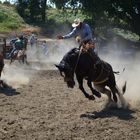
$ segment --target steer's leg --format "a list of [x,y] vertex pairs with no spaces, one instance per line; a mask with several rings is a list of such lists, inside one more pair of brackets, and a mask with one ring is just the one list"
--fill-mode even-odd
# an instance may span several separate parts
[[113,99],[117,104],[117,98],[116,94],[117,92],[116,88],[112,87],[110,87],[111,90],[113,95]]
[[105,106],[106,106],[106,108],[112,107],[116,107],[118,105],[112,100],[111,95],[112,95],[110,90],[106,88],[104,87],[106,86],[94,85],[96,89],[97,90],[102,93],[107,95],[108,99],[108,100]]
[[92,83],[89,79],[87,82],[87,84],[91,90],[93,94],[93,95],[97,96],[99,99],[101,96],[101,94],[92,87]]
[[126,101],[123,95],[117,86],[116,86],[110,90],[113,90],[111,91],[118,94],[120,96],[118,96],[120,101],[122,109],[123,108],[127,108],[129,105]]
[[111,98],[111,91],[108,89],[104,87],[106,86],[95,85],[94,83],[94,85],[96,89],[97,90],[102,93],[107,95],[109,103],[112,99]]
[[85,97],[89,99],[90,100],[94,100],[96,98],[92,95],[89,95],[85,90],[83,86],[83,77],[77,76],[76,75],[79,85],[79,89],[84,93]]

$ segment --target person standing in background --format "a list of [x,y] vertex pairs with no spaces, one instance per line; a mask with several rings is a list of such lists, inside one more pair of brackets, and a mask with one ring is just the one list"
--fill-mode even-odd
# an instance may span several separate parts
[[43,50],[43,53],[46,57],[48,53],[48,48],[46,40],[44,40],[41,46]]
[[37,38],[34,33],[32,33],[29,39],[29,42],[32,48],[37,42]]

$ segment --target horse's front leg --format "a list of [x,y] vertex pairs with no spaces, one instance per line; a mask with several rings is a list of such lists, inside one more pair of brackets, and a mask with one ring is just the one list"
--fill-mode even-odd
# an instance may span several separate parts
[[79,76],[77,76],[78,83],[79,85],[79,89],[84,93],[85,97],[89,99],[90,100],[94,100],[96,98],[92,95],[89,95],[85,90],[83,86],[83,78]]
[[99,99],[101,96],[101,94],[96,90],[92,87],[92,83],[90,79],[89,81],[88,79],[87,84],[91,90],[93,94],[94,95],[98,97]]
[[13,60],[11,57],[10,61],[10,65],[13,61]]

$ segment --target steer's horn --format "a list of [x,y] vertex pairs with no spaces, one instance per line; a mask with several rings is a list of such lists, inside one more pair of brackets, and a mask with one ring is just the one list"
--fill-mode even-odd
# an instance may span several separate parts
[[60,74],[63,78],[64,76],[62,73],[62,69],[61,71],[62,67],[61,69],[60,65],[55,64],[55,66],[59,69],[60,73]]
[[62,71],[62,67],[58,64],[55,64],[56,67],[61,71]]
[[59,68],[59,65],[57,64],[54,65],[58,68]]
[[61,71],[63,71],[63,67],[62,69],[61,65],[55,64],[56,67]]
[[125,83],[123,87],[122,86],[122,90],[123,94],[124,94],[126,90],[126,86],[127,82],[125,80]]

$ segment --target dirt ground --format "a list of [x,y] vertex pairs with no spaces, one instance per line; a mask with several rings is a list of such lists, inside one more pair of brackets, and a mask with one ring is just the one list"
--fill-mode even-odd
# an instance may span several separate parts
[[[14,74],[8,73],[9,67],[5,65],[5,76],[11,74],[12,79],[12,80],[7,81],[16,88],[12,90],[1,89],[0,92],[0,139],[3,140],[96,140],[140,140],[140,109],[137,107],[131,107],[125,110],[123,109],[114,109],[104,110],[104,105],[106,101],[106,97],[102,95],[102,98],[91,101],[87,100],[78,88],[78,84],[74,89],[69,89],[66,85],[63,80],[60,76],[57,70],[53,69],[43,70],[34,70],[27,68],[29,67],[24,68],[24,72],[20,70]],[[19,69],[19,65],[17,66],[13,64],[10,68],[10,72],[13,69]],[[12,74],[16,76],[17,81],[13,80]],[[19,75],[16,74],[20,71]]]
[[[72,89],[67,88],[67,87],[59,73],[55,68],[53,63],[47,63],[55,60],[59,61],[66,51],[67,52],[69,50],[68,46],[73,46],[72,43],[61,44],[61,41],[56,42],[51,46],[56,46],[56,50],[51,47],[53,53],[49,55],[49,59],[39,56],[37,57],[43,60],[48,60],[44,63],[37,63],[39,62],[30,63],[30,65],[22,65],[15,62],[10,66],[8,61],[5,61],[6,65],[2,74],[2,78],[10,85],[11,85],[13,89],[0,89],[0,140],[140,140],[140,101],[134,104],[130,103],[129,109],[112,109],[104,110],[105,104],[107,99],[105,95],[102,95],[102,98],[91,101],[85,98],[81,91],[78,88],[78,84]],[[138,78],[135,74],[140,72],[140,68],[135,69],[136,67],[132,65],[135,61],[134,60],[126,62],[126,68],[128,71],[127,79],[128,83],[128,89],[126,95],[130,94],[129,99],[134,101],[132,97],[139,99],[139,91],[140,91]],[[120,60],[115,61],[114,56],[110,58],[111,64],[118,69],[118,67],[124,67],[120,65]],[[35,56],[36,50],[32,49],[31,53],[28,53],[28,57]],[[61,48],[58,48],[57,45],[62,46]],[[90,90],[85,86],[86,90]],[[62,55],[62,53],[65,49],[65,51]],[[33,61],[35,59],[32,57]]]

